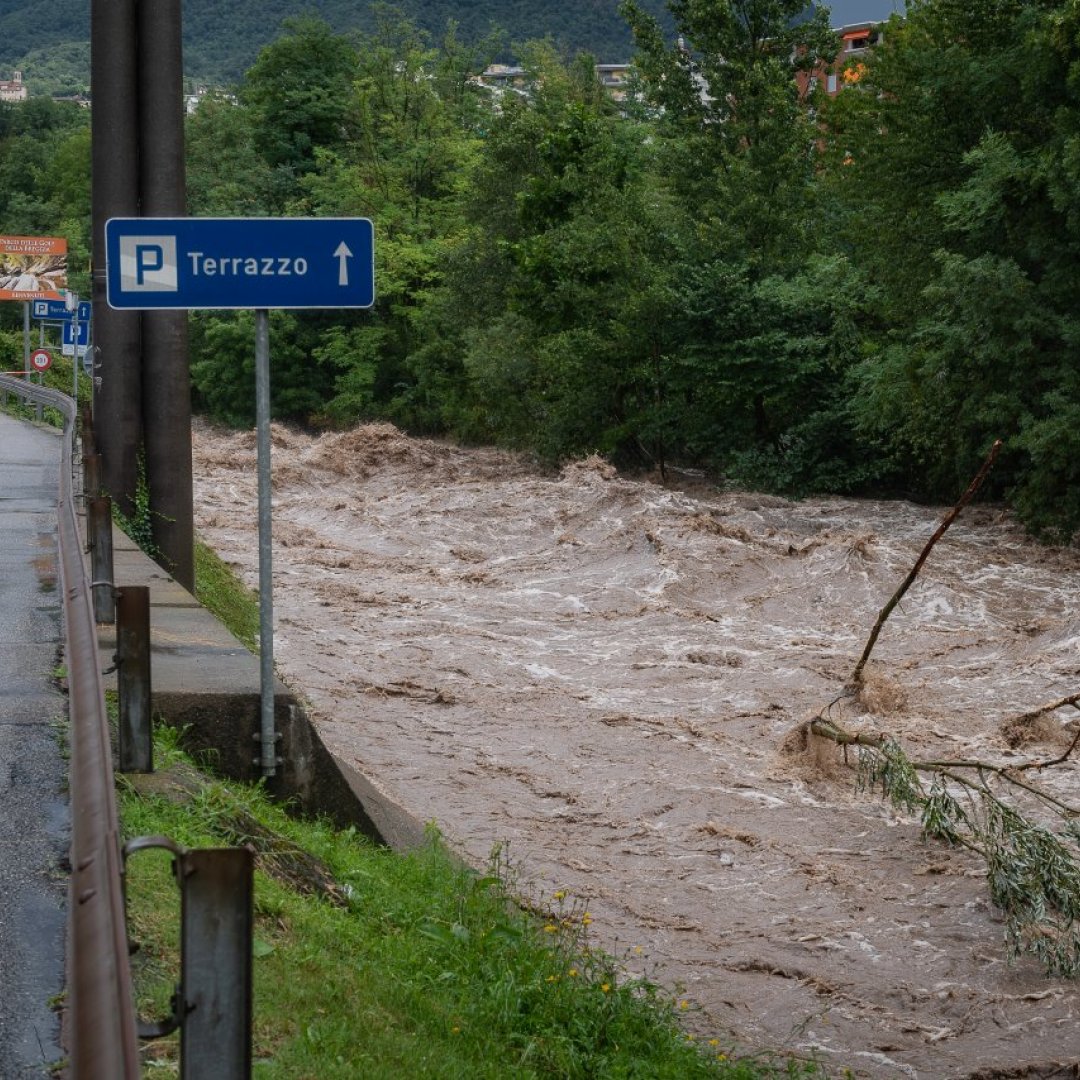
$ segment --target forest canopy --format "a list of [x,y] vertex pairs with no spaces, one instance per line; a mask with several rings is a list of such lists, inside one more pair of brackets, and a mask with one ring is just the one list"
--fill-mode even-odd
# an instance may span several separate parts
[[[555,45],[567,53],[586,49],[609,63],[629,60],[633,43],[627,23],[620,17],[616,0],[397,0],[396,7],[425,31],[437,35],[453,20],[464,38],[476,41],[494,34],[499,42],[499,59],[508,60],[516,56],[516,47],[527,40],[549,36]],[[299,5],[292,0],[183,0],[183,35],[185,74],[193,81],[228,87],[240,82],[262,49],[279,37],[284,21],[298,14],[316,15],[340,34],[371,34],[378,20],[372,5],[351,0],[313,0]],[[21,69],[33,93],[50,93],[69,86],[87,87],[89,76],[90,0],[0,0],[0,70]],[[661,0],[645,0],[647,8],[671,25]]]
[[[986,489],[1046,539],[1072,540],[1080,526],[1080,2],[920,0],[884,26],[879,45],[848,60],[840,94],[801,93],[802,72],[840,49],[824,13],[793,26],[798,0],[669,0],[676,36],[637,0],[620,7],[637,46],[632,92],[620,103],[599,83],[590,55],[569,60],[549,41],[521,46],[528,86],[499,94],[475,81],[499,45],[449,26],[434,34],[391,8],[375,7],[371,29],[358,36],[311,17],[288,21],[284,35],[261,51],[233,95],[209,94],[188,121],[189,212],[196,215],[368,215],[376,224],[377,304],[370,313],[276,313],[273,406],[279,419],[334,427],[387,418],[410,431],[522,448],[549,462],[597,451],[626,467],[695,466],[728,483],[796,495],[849,492],[952,502],[997,437],[1005,444]],[[86,234],[85,129],[31,103],[0,108],[0,162],[5,229]],[[246,316],[204,312],[191,318],[195,407],[230,424],[253,420],[251,332]]]

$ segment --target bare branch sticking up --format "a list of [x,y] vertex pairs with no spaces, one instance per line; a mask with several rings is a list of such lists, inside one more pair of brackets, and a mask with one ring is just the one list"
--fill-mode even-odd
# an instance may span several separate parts
[[862,687],[863,673],[884,623],[913,583],[935,544],[956,519],[961,511],[971,500],[982,485],[1002,446],[1002,440],[998,439],[994,443],[980,469],[960,499],[944,518],[926,544],[909,573],[879,614],[860,658],[849,681],[849,688],[856,691]]

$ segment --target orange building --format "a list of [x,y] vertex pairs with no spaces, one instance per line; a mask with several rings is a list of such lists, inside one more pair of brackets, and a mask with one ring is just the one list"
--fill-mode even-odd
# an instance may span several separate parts
[[831,65],[822,65],[810,72],[798,72],[797,79],[800,96],[807,97],[821,85],[829,96],[835,96],[844,87],[858,83],[866,70],[863,57],[882,40],[884,24],[876,22],[864,22],[841,27],[836,30],[841,40],[841,50]]

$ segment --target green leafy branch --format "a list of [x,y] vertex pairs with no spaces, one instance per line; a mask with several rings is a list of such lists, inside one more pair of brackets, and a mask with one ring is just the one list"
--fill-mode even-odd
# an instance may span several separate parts
[[161,553],[154,539],[153,520],[157,512],[152,509],[150,492],[147,476],[144,450],[140,449],[137,456],[137,468],[136,487],[130,515],[125,514],[116,502],[113,503],[113,518],[122,531],[146,554],[155,561],[160,561]]
[[[1060,764],[1069,754],[1051,761],[1007,768],[982,761],[921,761],[910,758],[895,739],[847,731],[820,715],[810,723],[811,732],[845,747],[857,747],[857,783],[860,791],[879,792],[900,810],[919,816],[925,836],[978,853],[986,861],[991,899],[1005,916],[1006,939],[1010,955],[1033,954],[1049,974],[1072,978],[1080,975],[1080,810],[1017,775],[1027,768]],[[1003,792],[1020,793],[1064,824],[1059,835],[1005,799]],[[1080,730],[1069,749],[1070,754],[1080,740]]]

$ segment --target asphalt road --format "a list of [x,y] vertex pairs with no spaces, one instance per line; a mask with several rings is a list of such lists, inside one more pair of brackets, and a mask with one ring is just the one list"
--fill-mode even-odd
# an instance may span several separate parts
[[61,600],[57,590],[56,501],[60,448],[59,434],[0,415],[0,1077],[9,1080],[48,1075],[50,1064],[62,1057],[58,1015],[49,1004],[64,988],[66,864],[70,821],[66,790],[67,765],[61,750],[61,730],[66,721],[66,701],[52,681],[60,656],[62,636]]

